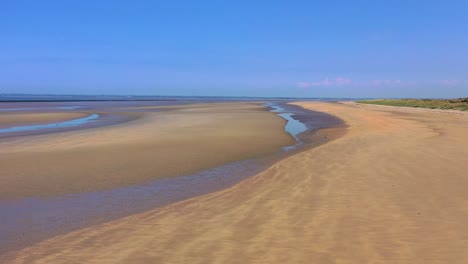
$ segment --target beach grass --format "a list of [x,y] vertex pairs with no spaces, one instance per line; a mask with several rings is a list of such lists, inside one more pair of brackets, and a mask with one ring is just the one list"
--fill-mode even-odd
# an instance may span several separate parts
[[426,108],[437,109],[451,109],[455,110],[468,111],[468,96],[467,98],[449,99],[387,99],[365,100],[361,100],[356,103],[368,104],[385,105],[393,106],[412,107]]

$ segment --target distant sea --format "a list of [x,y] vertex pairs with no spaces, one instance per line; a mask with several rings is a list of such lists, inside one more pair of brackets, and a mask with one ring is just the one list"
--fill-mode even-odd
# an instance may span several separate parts
[[309,98],[287,97],[242,97],[226,96],[228,97],[220,96],[151,96],[117,95],[60,95],[44,94],[40,95],[36,94],[0,94],[0,102],[52,102],[95,101],[288,101],[295,100],[328,101],[338,101],[357,100],[357,98]]

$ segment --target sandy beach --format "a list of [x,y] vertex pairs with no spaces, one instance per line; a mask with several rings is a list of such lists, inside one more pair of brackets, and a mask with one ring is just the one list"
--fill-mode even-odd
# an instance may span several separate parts
[[357,105],[353,103],[330,103],[308,102],[297,104],[304,107],[329,113],[341,118],[348,124],[345,135],[333,141],[282,160],[263,172],[228,189],[188,200],[158,209],[76,231],[44,241],[8,257],[5,263],[413,263],[466,263],[468,259],[468,183],[466,158],[468,154],[468,114],[460,112],[448,112],[419,109]]

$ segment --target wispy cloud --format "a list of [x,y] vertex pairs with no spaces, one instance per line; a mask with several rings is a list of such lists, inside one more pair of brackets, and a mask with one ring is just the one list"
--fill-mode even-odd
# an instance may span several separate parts
[[439,80],[437,83],[444,86],[454,86],[462,84],[468,84],[468,80],[463,80],[449,79],[445,79],[443,80]]
[[359,80],[353,80],[349,78],[343,77],[337,77],[335,78],[327,78],[317,81],[303,81],[296,84],[299,88],[326,87],[332,87],[349,86],[351,85],[355,87],[362,86],[372,87],[385,89],[395,87],[414,87],[423,84],[429,84],[442,86],[449,87],[464,86],[468,86],[468,79],[452,79],[430,80],[422,80],[416,81],[396,79],[381,79]]
[[335,86],[339,86],[350,85],[352,82],[352,80],[348,78],[340,77],[335,78],[331,79],[327,77],[327,78],[324,79],[319,81],[312,82],[308,82],[302,81],[303,82],[298,82],[297,85],[300,88],[320,87]]
[[420,82],[396,79],[390,80],[392,79],[388,79],[384,80],[373,80],[369,82],[367,82],[367,85],[376,86],[374,87],[400,86],[413,86],[418,84]]
[[405,83],[398,79],[396,80],[391,80],[385,79],[387,80],[372,80],[371,83],[372,86],[384,86],[397,85],[401,85]]

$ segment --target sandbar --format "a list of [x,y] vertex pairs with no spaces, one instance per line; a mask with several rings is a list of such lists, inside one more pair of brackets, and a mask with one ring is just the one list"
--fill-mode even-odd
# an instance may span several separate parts
[[[142,184],[155,179],[183,175],[221,165],[230,162],[269,154],[294,143],[294,139],[283,130],[286,121],[269,111],[259,103],[220,103],[173,106],[165,111],[143,111],[139,109],[123,109],[117,114],[138,115],[134,120],[121,124],[95,128],[6,139],[0,141],[0,199],[15,199],[23,197],[39,197],[105,190],[126,186]],[[30,119],[39,120],[40,114],[29,114]],[[63,113],[69,117],[74,114]],[[47,118],[57,115],[48,114]]]

